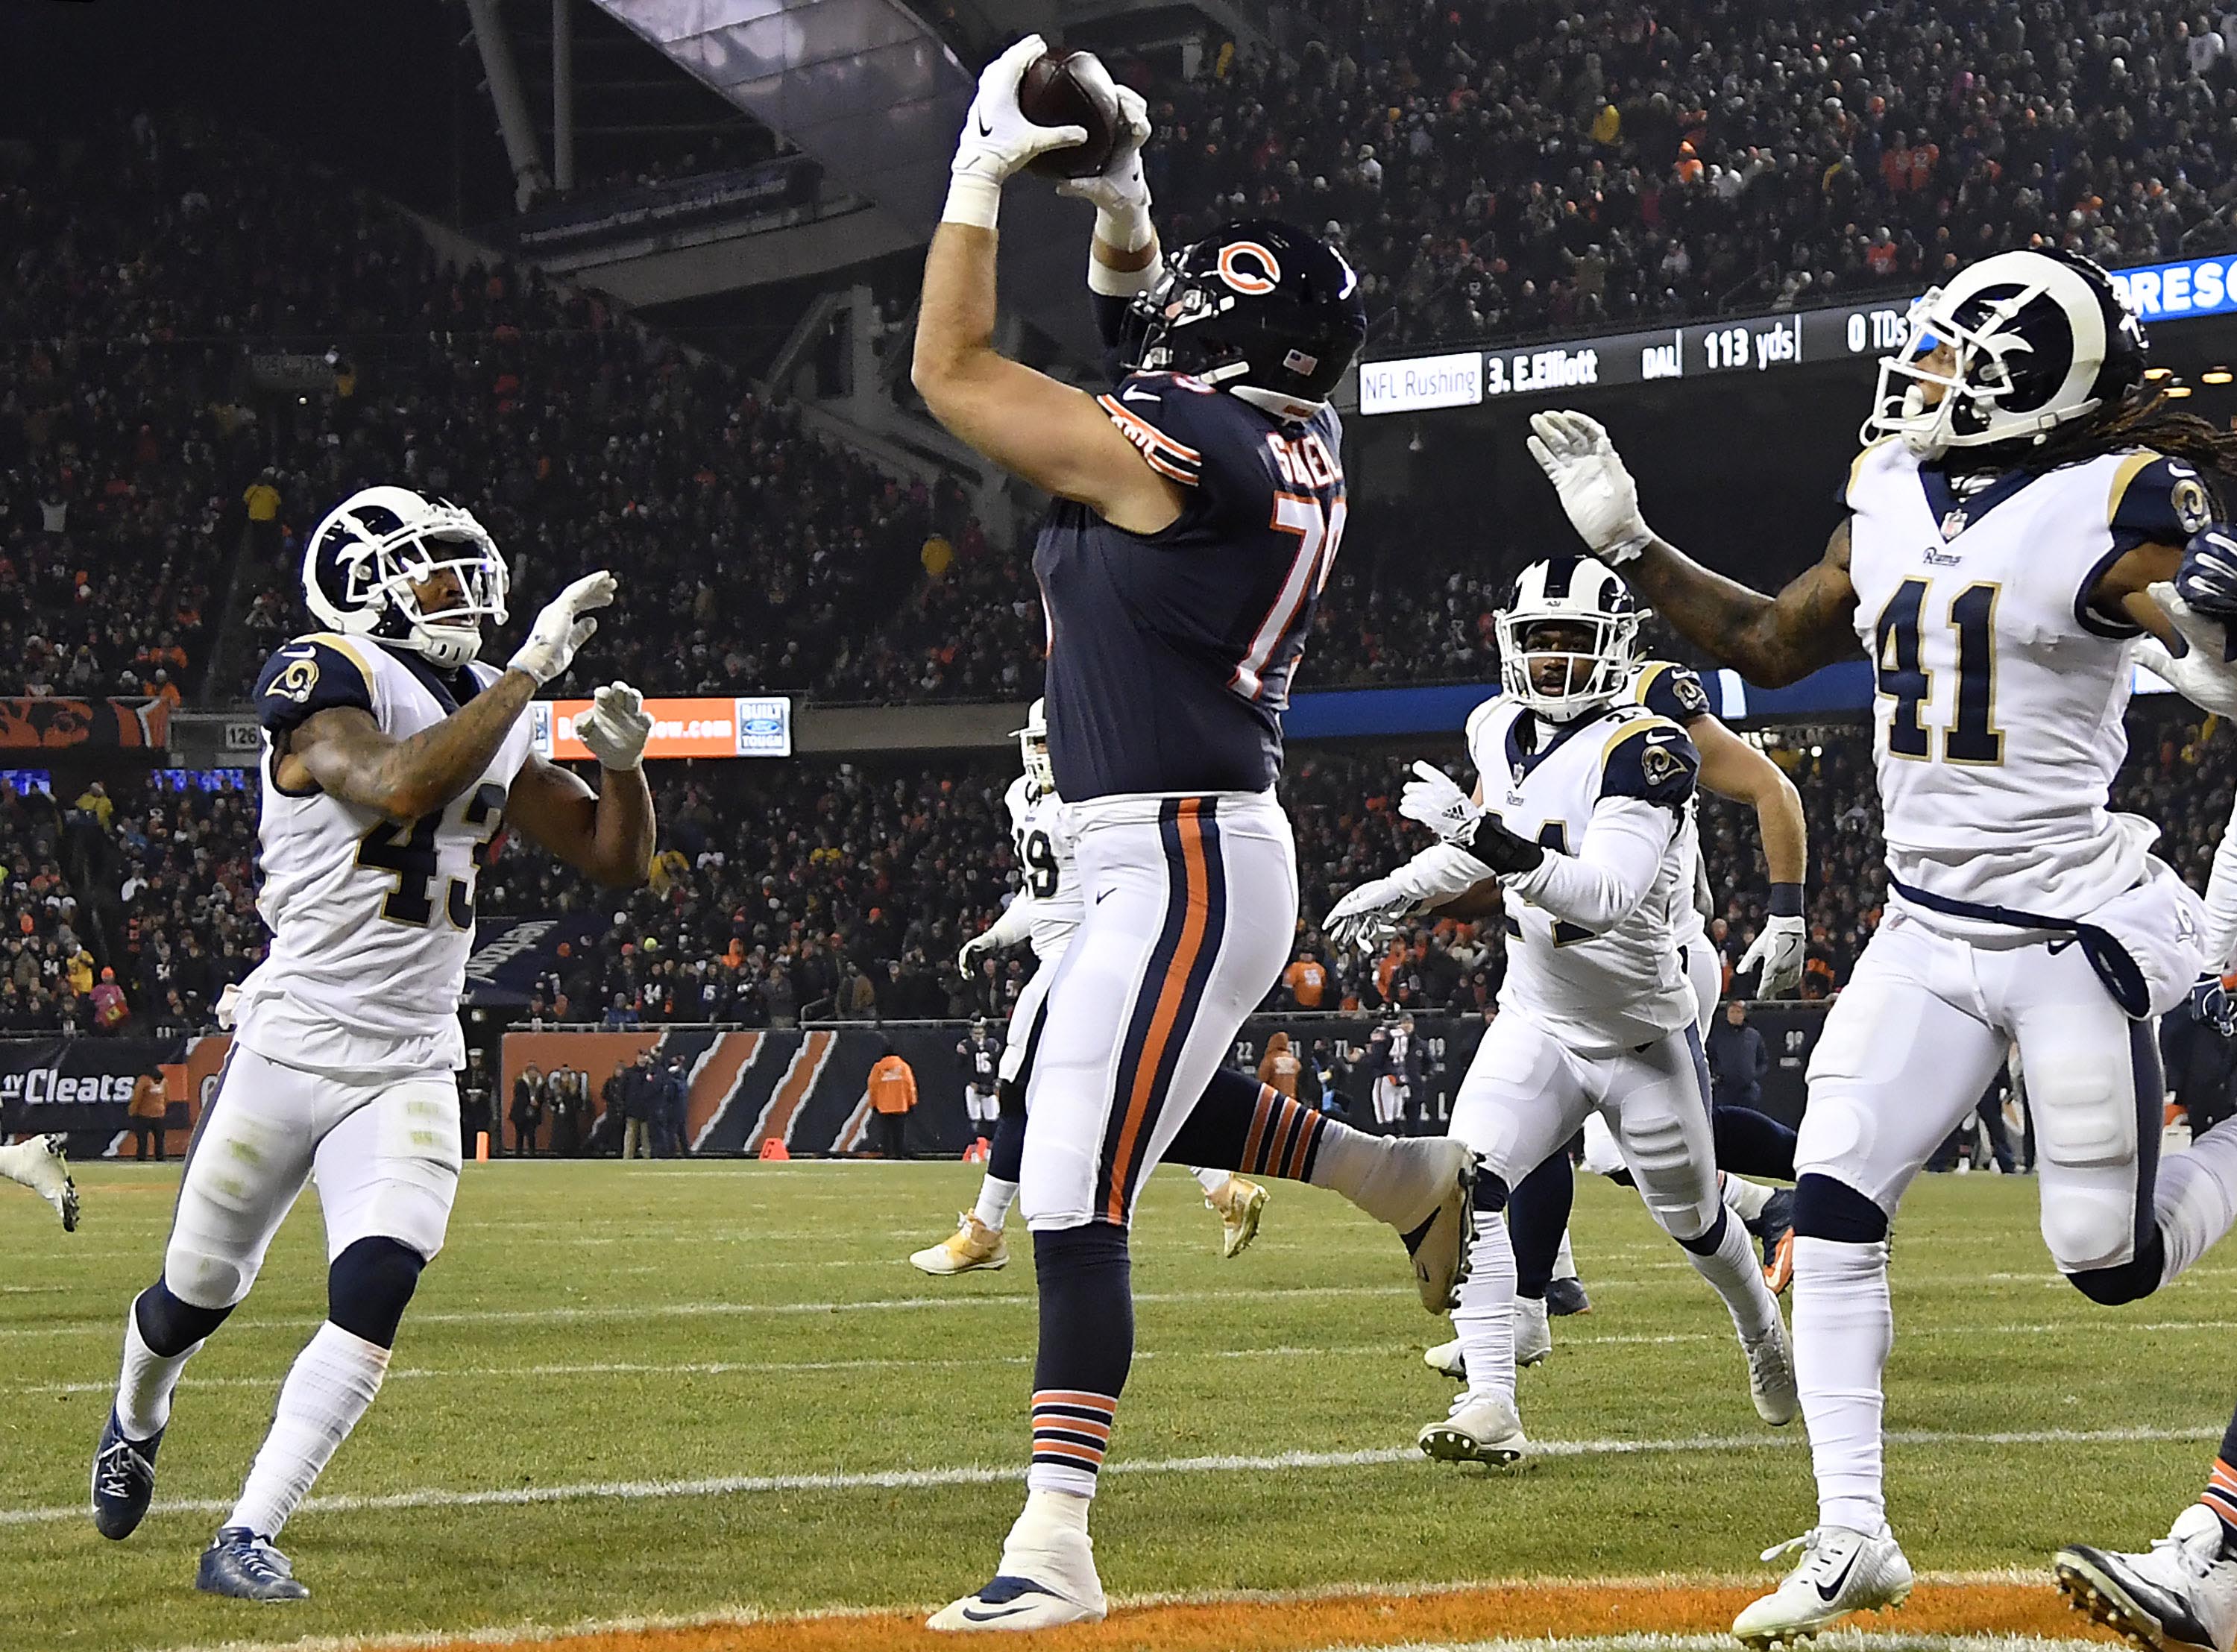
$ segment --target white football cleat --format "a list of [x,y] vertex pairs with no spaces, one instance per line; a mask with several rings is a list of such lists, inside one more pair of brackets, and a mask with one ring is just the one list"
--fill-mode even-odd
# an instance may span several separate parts
[[0,1174],[30,1188],[54,1207],[66,1233],[76,1231],[79,1219],[79,1195],[67,1168],[67,1140],[63,1135],[51,1134],[31,1137],[12,1147],[0,1147]]
[[1459,1339],[1455,1339],[1428,1349],[1422,1356],[1424,1364],[1431,1370],[1454,1381],[1466,1383],[1467,1378],[1464,1357]]
[[1417,1436],[1417,1445],[1429,1457],[1437,1461],[1482,1463],[1501,1465],[1512,1464],[1525,1457],[1528,1446],[1514,1402],[1498,1395],[1471,1401],[1465,1393],[1457,1399],[1448,1418],[1424,1426]]
[[972,1212],[960,1214],[958,1231],[942,1242],[912,1254],[908,1260],[920,1271],[935,1276],[947,1276],[973,1271],[999,1270],[1008,1263],[1006,1243],[1002,1230],[984,1226]]
[[1519,1296],[1515,1300],[1513,1324],[1515,1365],[1520,1368],[1542,1362],[1550,1355],[1554,1346],[1549,1326],[1547,1304],[1543,1298],[1534,1299]]
[[1107,1614],[1107,1601],[1093,1563],[1092,1541],[1086,1530],[1036,1514],[1033,1497],[1053,1494],[1033,1494],[1007,1537],[995,1576],[978,1590],[949,1604],[927,1620],[926,1627],[936,1631],[1020,1631],[1102,1621]]
[[1473,1191],[1477,1172],[1476,1154],[1464,1142],[1451,1137],[1384,1137],[1382,1158],[1353,1200],[1361,1209],[1397,1229],[1409,1255],[1422,1305],[1432,1313],[1445,1314],[1455,1306],[1459,1287],[1468,1276],[1475,1225]]
[[1799,1549],[1802,1558],[1775,1590],[1752,1603],[1738,1615],[1732,1627],[1733,1636],[1752,1649],[1793,1644],[1817,1634],[1852,1611],[1900,1607],[1914,1584],[1911,1566],[1891,1535],[1876,1537],[1846,1528],[1825,1525],[1764,1552],[1762,1558],[1770,1562]]
[[1751,1397],[1761,1419],[1774,1426],[1783,1426],[1793,1421],[1799,1413],[1798,1396],[1788,1333],[1783,1322],[1774,1316],[1773,1329],[1759,1339],[1742,1339],[1741,1346],[1748,1363]]
[[1223,1258],[1233,1259],[1249,1247],[1257,1234],[1270,1196],[1267,1188],[1238,1175],[1231,1175],[1217,1200],[1207,1195],[1204,1204],[1221,1216],[1223,1227]]
[[2117,1553],[2076,1544],[2060,1549],[2053,1563],[2059,1586],[2073,1607],[2155,1652],[2231,1652],[2237,1637],[2237,1562],[2224,1557],[2222,1522],[2207,1504],[2194,1502],[2177,1517],[2167,1537],[2155,1539],[2148,1554]]

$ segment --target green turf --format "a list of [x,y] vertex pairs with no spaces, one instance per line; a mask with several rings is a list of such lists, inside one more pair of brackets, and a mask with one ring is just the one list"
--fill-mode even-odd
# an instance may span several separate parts
[[[334,1497],[1016,1464],[1034,1322],[1025,1248],[1006,1273],[934,1282],[904,1263],[971,1196],[975,1167],[615,1163],[470,1166],[449,1249],[425,1279],[386,1392],[320,1484]],[[1772,1445],[1570,1457],[1497,1478],[1411,1460],[1361,1466],[1112,1476],[1096,1517],[1105,1585],[1119,1593],[1554,1575],[1739,1571],[1811,1520],[1799,1427],[1775,1436],[1755,1421],[1724,1313],[1627,1192],[1595,1181],[1580,1185],[1574,1234],[1597,1311],[1555,1326],[1564,1346],[1522,1380],[1526,1426],[1547,1441],[1763,1438]],[[119,1649],[710,1610],[938,1602],[984,1578],[1020,1493],[1003,1484],[575,1499],[530,1506],[304,1511],[284,1540],[314,1599],[269,1610],[196,1596],[188,1585],[215,1516],[158,1511],[127,1544],[105,1543],[82,1518],[0,1525],[0,1647]],[[2095,1309],[2048,1272],[2028,1180],[1927,1177],[1915,1192],[1899,1236],[1891,1428],[1963,1435],[2057,1430],[2204,1430],[2209,1439],[1898,1445],[1891,1451],[1893,1518],[1922,1570],[2032,1564],[2075,1536],[2141,1546],[2199,1484],[2232,1397],[2222,1353],[2237,1313],[2237,1267],[2211,1263],[2159,1299],[2124,1310]],[[1442,1329],[1417,1307],[1394,1241],[1329,1194],[1279,1186],[1257,1247],[1225,1263],[1191,1181],[1164,1170],[1145,1198],[1138,1242],[1138,1361],[1118,1418],[1113,1461],[1400,1448],[1450,1392],[1417,1359]],[[84,1226],[65,1239],[36,1199],[0,1187],[0,1509],[79,1506],[129,1298],[155,1270],[169,1213],[169,1173],[99,1166],[82,1171]],[[277,1241],[256,1294],[191,1366],[162,1457],[161,1498],[229,1498],[261,1434],[281,1372],[321,1312],[321,1235],[308,1199]],[[833,1305],[786,1313],[677,1311],[778,1303]]]

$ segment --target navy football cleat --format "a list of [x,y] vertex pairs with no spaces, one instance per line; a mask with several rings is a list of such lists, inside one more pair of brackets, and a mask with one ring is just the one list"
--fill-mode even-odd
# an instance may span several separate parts
[[151,1501],[155,1481],[155,1460],[164,1431],[161,1430],[145,1440],[131,1440],[123,1434],[113,1407],[101,1436],[91,1472],[91,1510],[96,1528],[105,1537],[118,1541],[129,1537],[143,1519]]
[[1574,1277],[1554,1279],[1549,1281],[1545,1294],[1545,1303],[1547,1313],[1555,1317],[1587,1313],[1592,1311],[1590,1299],[1580,1281]]
[[291,1563],[268,1541],[243,1526],[221,1529],[210,1547],[201,1554],[195,1584],[196,1590],[229,1597],[264,1602],[308,1599],[310,1591],[293,1576]]

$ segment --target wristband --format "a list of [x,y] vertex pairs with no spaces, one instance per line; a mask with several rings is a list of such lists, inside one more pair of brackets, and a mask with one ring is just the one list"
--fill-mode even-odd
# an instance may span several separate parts
[[1001,195],[1001,182],[974,174],[954,173],[942,214],[942,221],[958,223],[992,231],[996,229]]
[[1165,274],[1163,257],[1156,258],[1138,271],[1117,270],[1106,265],[1091,251],[1086,282],[1091,292],[1101,297],[1131,299],[1152,289]]
[[1093,233],[1098,240],[1123,251],[1138,251],[1148,245],[1155,234],[1147,198],[1138,202],[1129,202],[1118,212],[1099,205]]
[[1799,883],[1775,883],[1771,886],[1768,910],[1770,917],[1798,918],[1803,915],[1803,885]]

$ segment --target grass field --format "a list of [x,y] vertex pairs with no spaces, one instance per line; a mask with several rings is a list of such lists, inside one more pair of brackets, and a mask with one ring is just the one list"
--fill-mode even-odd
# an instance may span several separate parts
[[[308,1199],[280,1237],[256,1293],[190,1367],[163,1451],[157,1509],[129,1543],[104,1543],[82,1514],[89,1451],[105,1413],[125,1303],[157,1267],[174,1172],[127,1166],[82,1168],[86,1221],[66,1240],[36,1199],[0,1186],[0,1648],[130,1649],[485,1629],[498,1644],[534,1625],[707,1620],[938,1603],[984,1578],[1015,1509],[1034,1313],[1026,1247],[1006,1272],[934,1282],[904,1263],[970,1196],[975,1166],[596,1164],[469,1166],[449,1249],[424,1280],[384,1394],[282,1540],[314,1599],[268,1609],[193,1594],[194,1558],[237,1489],[285,1367],[322,1312],[321,1236]],[[1417,1358],[1442,1328],[1417,1308],[1393,1240],[1328,1194],[1280,1186],[1257,1247],[1225,1263],[1191,1181],[1168,1169],[1152,1182],[1138,1229],[1138,1351],[1096,1519],[1103,1577],[1115,1597],[1182,1597],[1063,1640],[1084,1646],[1284,1648],[1716,1628],[1766,1568],[1755,1554],[1812,1521],[1801,1431],[1759,1425],[1722,1310],[1623,1189],[1580,1185],[1574,1234],[1597,1311],[1557,1325],[1556,1356],[1522,1378],[1525,1424],[1557,1453],[1505,1476],[1430,1466],[1409,1445],[1450,1392]],[[2196,1490],[2227,1415],[2237,1266],[2213,1262],[2152,1302],[2098,1310],[2048,1273],[2029,1180],[1925,1177],[1898,1231],[1891,1512],[1916,1565],[1944,1579],[1891,1629],[2082,1630],[2058,1612],[2042,1563],[2075,1536],[2140,1548]],[[833,1616],[599,1637],[595,1644],[808,1649],[914,1642],[900,1617]],[[1539,1589],[1428,1589],[1527,1578]]]

